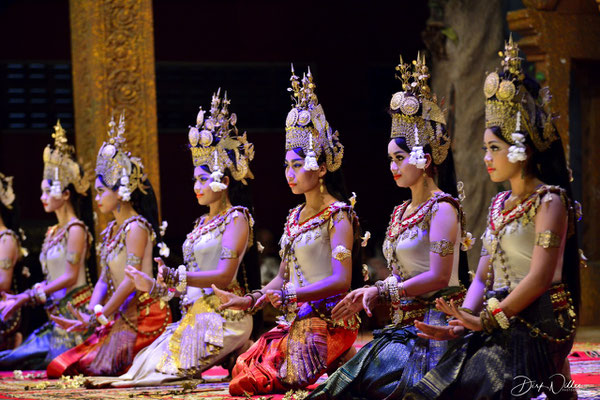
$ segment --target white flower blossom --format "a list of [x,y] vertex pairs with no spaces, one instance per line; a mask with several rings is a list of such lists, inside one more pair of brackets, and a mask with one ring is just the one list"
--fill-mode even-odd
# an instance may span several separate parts
[[462,240],[461,243],[461,247],[462,251],[466,251],[470,250],[473,246],[475,242],[476,239],[474,238],[470,232],[467,232],[465,236]]
[[159,253],[162,257],[168,258],[170,254],[170,250],[168,246],[163,242],[161,242],[156,245],[160,248]]

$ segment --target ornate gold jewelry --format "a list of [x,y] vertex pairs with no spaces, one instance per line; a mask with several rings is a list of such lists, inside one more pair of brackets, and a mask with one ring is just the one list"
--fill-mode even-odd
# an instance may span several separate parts
[[224,98],[220,98],[220,87],[217,93],[213,94],[209,116],[206,118],[201,106],[196,119],[196,125],[190,127],[188,136],[193,163],[195,167],[207,165],[214,174],[217,170],[222,176],[227,168],[235,180],[240,181],[246,186],[246,179],[254,179],[253,175],[249,168],[249,163],[254,157],[254,151],[253,144],[247,141],[246,133],[239,136],[237,126],[237,116],[234,112],[230,114],[228,109],[230,102],[225,91]]
[[[421,161],[425,157],[422,153],[423,147],[427,144],[431,145],[433,161],[438,165],[445,160],[451,143],[449,134],[446,130],[446,120],[443,112],[437,104],[437,97],[431,94],[427,81],[430,76],[425,61],[425,57],[419,53],[417,60],[413,61],[413,69],[400,58],[400,62],[396,67],[396,78],[402,81],[402,91],[394,94],[390,103],[392,114],[391,138],[404,138],[412,152],[419,151],[415,154]],[[424,165],[423,161],[418,165]]]
[[561,237],[555,233],[550,230],[545,230],[547,231],[541,232],[536,234],[536,239],[535,244],[540,246],[546,249],[549,248],[556,248],[560,246],[561,242]]
[[7,209],[12,209],[12,204],[15,200],[15,196],[13,188],[13,177],[6,176],[0,172],[0,201]]
[[143,182],[147,179],[141,159],[133,156],[124,149],[126,140],[124,136],[125,130],[125,116],[123,112],[120,117],[118,127],[115,121],[113,115],[108,125],[108,134],[109,138],[108,142],[104,142],[99,151],[96,164],[96,174],[102,176],[103,182],[111,189],[118,185],[119,187],[119,194],[124,201],[129,201],[132,193],[137,189],[146,195],[146,188]]
[[126,265],[136,266],[141,264],[142,258],[137,256],[133,253],[127,253],[126,261]]
[[238,252],[233,249],[228,248],[224,246],[223,245],[220,255],[220,259],[237,259],[238,257]]
[[78,252],[68,251],[66,257],[66,261],[73,265],[78,265],[81,259],[81,253]]
[[538,151],[544,151],[549,148],[550,144],[559,138],[552,120],[555,116],[551,112],[549,104],[551,96],[547,88],[541,89],[539,99],[534,99],[529,93],[523,84],[525,76],[522,70],[518,46],[511,37],[505,45],[505,51],[498,53],[502,59],[503,75],[501,79],[497,72],[490,73],[486,78],[484,85],[484,94],[486,98],[485,119],[487,129],[494,126],[501,128],[503,138],[510,144],[515,145],[517,141],[513,134],[518,133],[529,136]]
[[458,310],[466,313],[471,315],[475,315],[473,311],[474,310],[472,310],[468,308],[462,307],[458,307]]
[[332,253],[332,257],[338,261],[342,261],[346,259],[351,257],[351,251],[344,246],[342,245],[338,245],[333,249]]
[[51,135],[54,140],[54,149],[49,145],[44,149],[43,156],[44,167],[43,174],[43,179],[50,181],[54,190],[53,195],[60,195],[69,184],[73,184],[74,188],[79,194],[86,195],[90,186],[91,176],[90,171],[80,172],[83,170],[74,158],[75,150],[73,146],[68,144],[66,133],[58,120],[54,128],[54,133]]
[[487,307],[488,315],[492,317],[496,321],[498,325],[501,329],[508,329],[510,325],[509,321],[503,310],[499,307],[500,303],[498,299],[492,297],[487,300]]
[[288,114],[286,120],[286,150],[301,148],[305,155],[305,169],[318,170],[317,160],[324,152],[328,172],[332,172],[340,168],[343,156],[344,148],[339,139],[339,132],[333,131],[326,119],[323,108],[319,103],[315,91],[316,86],[309,68],[301,80],[295,73],[292,64],[291,71],[291,88],[287,89],[292,93],[295,104]]
[[9,270],[11,267],[12,269],[13,261],[13,260],[9,258],[3,258],[1,259],[0,260],[0,269]]
[[448,240],[443,239],[439,241],[430,242],[430,252],[432,252],[438,254],[442,257],[444,257],[451,254],[454,254],[454,243]]

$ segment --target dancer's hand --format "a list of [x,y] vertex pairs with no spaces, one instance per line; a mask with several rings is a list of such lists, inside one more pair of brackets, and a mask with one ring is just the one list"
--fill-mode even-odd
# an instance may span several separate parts
[[219,299],[221,301],[221,305],[219,306],[219,310],[229,309],[240,310],[244,310],[249,309],[252,303],[251,299],[247,296],[242,297],[234,294],[230,292],[222,290],[218,288],[213,284],[211,286],[215,294]]
[[349,293],[333,308],[332,313],[332,319],[336,321],[342,321],[348,319],[360,311],[363,307],[363,298],[364,294],[368,288],[359,288]]
[[0,304],[0,319],[6,321],[12,317],[16,311],[20,309],[27,301],[29,296],[24,293],[14,295],[6,293],[4,295],[4,300]]
[[77,318],[75,319],[69,319],[61,316],[57,316],[51,315],[50,318],[62,328],[69,332],[86,331],[89,327],[89,321],[91,316],[89,314],[83,313],[76,309],[69,303],[67,306],[68,310]]
[[448,326],[440,326],[427,324],[419,321],[415,321],[415,327],[421,332],[417,332],[417,335],[422,338],[432,340],[442,341],[455,339],[465,334],[464,326],[457,325],[452,323],[457,321],[455,320],[450,321]]
[[130,265],[127,265],[125,269],[125,274],[134,284],[137,290],[144,292],[149,292],[152,288],[154,284],[154,279],[149,276],[145,273],[141,271]]
[[475,316],[463,311],[458,309],[458,307],[452,299],[449,304],[445,300],[441,298],[436,298],[436,308],[441,311],[456,318],[456,320],[450,321],[453,325],[459,325],[464,327],[473,331],[479,331],[483,329],[479,316]]
[[164,284],[164,277],[168,268],[165,264],[161,257],[157,257],[153,259],[155,260],[154,261],[158,263],[158,270],[157,277],[156,279],[158,284]]
[[282,295],[282,291],[280,290],[267,290],[266,295],[266,296],[268,300],[276,309],[280,309],[282,306],[283,302]]

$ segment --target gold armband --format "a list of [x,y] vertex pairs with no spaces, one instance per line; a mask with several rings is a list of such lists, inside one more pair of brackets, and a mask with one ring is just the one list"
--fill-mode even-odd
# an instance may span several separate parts
[[485,256],[489,256],[489,253],[487,249],[483,244],[482,246],[480,256],[481,257]]
[[8,270],[9,269],[12,267],[12,259],[6,258],[2,258],[4,259],[0,259],[0,269]]
[[351,257],[351,251],[346,248],[346,247],[342,245],[338,245],[333,249],[332,253],[332,257],[338,261],[342,261],[346,259]]
[[540,246],[546,249],[551,247],[555,248],[560,246],[561,240],[559,235],[547,229],[546,231],[536,234],[536,240],[535,244]]
[[133,253],[129,253],[127,254],[126,263],[128,265],[135,266],[141,264],[142,259],[134,254]]
[[443,257],[454,253],[454,243],[444,239],[441,239],[443,240],[431,242],[430,247],[430,252],[432,252],[438,254]]
[[232,249],[226,247],[222,247],[222,249],[220,255],[220,259],[237,259],[238,257],[238,255],[236,251]]
[[81,254],[77,252],[68,251],[66,257],[66,261],[70,263],[71,264],[75,265],[79,264],[81,258]]

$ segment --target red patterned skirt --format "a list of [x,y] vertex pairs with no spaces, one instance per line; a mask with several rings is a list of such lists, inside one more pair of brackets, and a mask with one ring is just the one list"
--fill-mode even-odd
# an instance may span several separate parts
[[92,375],[117,376],[127,372],[136,354],[155,340],[172,320],[169,306],[149,297],[145,294],[130,302],[125,311],[118,314],[114,321],[105,326],[100,328],[83,343],[67,351],[56,358],[50,363],[47,369],[48,378],[56,378],[62,375],[75,375],[79,374]]
[[246,352],[238,357],[229,387],[230,394],[235,395],[271,393],[303,388],[314,383],[323,374],[352,346],[357,337],[358,320],[349,321],[343,326],[334,326],[320,317],[324,313],[330,316],[330,311],[343,296],[338,296],[313,303],[317,311],[313,310],[308,303],[303,303],[299,309],[298,316],[290,326],[278,326],[265,334]]

